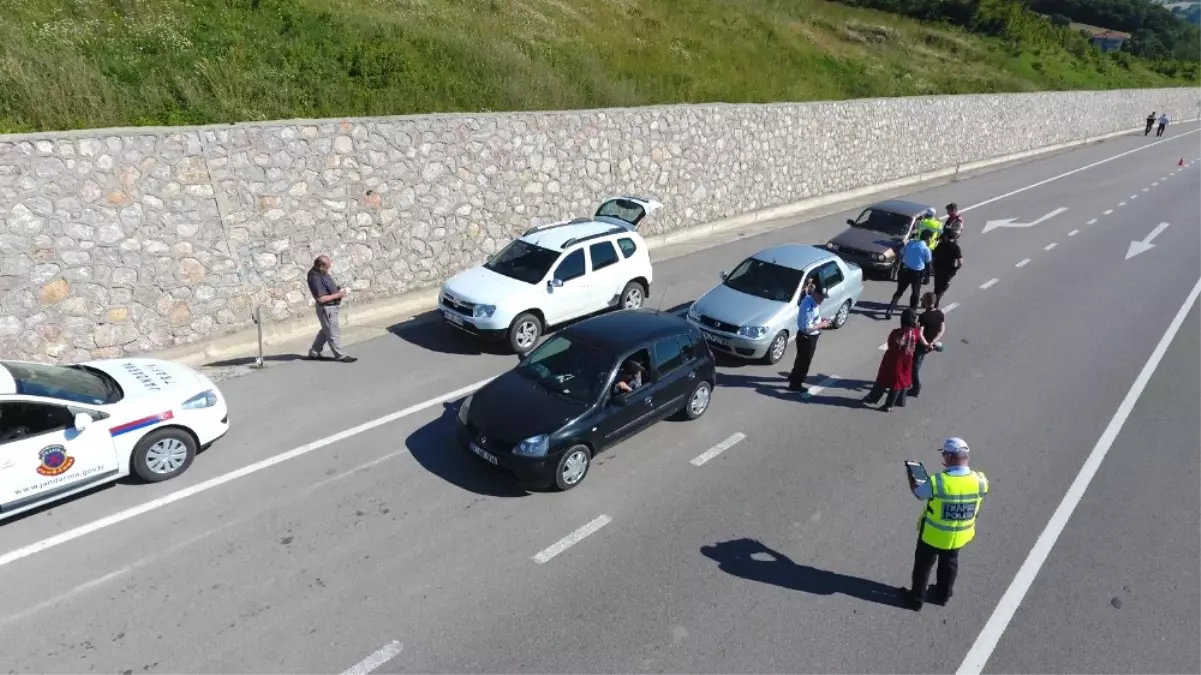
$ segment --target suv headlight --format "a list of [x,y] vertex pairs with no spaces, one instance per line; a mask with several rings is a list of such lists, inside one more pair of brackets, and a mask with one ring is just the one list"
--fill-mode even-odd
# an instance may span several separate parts
[[466,425],[468,421],[468,416],[469,410],[474,394],[471,394],[463,401],[459,408],[458,415],[458,419],[462,424]]
[[207,390],[185,401],[181,406],[184,409],[202,409],[214,406],[217,402],[217,396],[214,390]]
[[528,457],[545,457],[549,448],[549,435],[543,434],[528,438],[520,442],[513,450],[513,454]]
[[765,326],[743,326],[738,329],[738,334],[742,336],[754,339],[763,338],[767,333],[769,329]]
[[496,305],[484,305],[476,305],[473,310],[473,318],[491,318],[494,314],[496,310]]

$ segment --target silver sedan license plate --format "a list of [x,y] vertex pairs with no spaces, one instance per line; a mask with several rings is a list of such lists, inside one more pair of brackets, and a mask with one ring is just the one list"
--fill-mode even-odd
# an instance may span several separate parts
[[485,450],[474,443],[470,443],[470,447],[473,452],[493,465],[498,465],[498,458]]
[[720,345],[727,346],[730,344],[728,339],[714,334],[713,333],[705,332],[705,336],[709,341]]

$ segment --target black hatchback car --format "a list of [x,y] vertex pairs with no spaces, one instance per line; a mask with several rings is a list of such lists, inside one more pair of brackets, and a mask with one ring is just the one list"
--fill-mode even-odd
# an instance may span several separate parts
[[465,400],[458,411],[458,441],[463,448],[489,464],[512,474],[518,482],[532,487],[570,489],[583,482],[595,454],[675,413],[692,420],[701,416],[709,406],[716,376],[715,359],[700,331],[676,315],[641,308],[598,316],[563,329],[526,355],[516,367],[493,380]]

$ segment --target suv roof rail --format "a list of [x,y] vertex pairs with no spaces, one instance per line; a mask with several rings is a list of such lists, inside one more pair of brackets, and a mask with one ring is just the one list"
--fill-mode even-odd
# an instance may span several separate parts
[[576,238],[571,238],[565,241],[562,246],[564,249],[575,244],[620,233],[626,233],[629,231],[625,228],[619,227],[613,227],[605,231]]
[[522,236],[527,236],[555,228],[592,222],[593,218],[584,217],[580,217],[571,220],[540,225],[530,228],[523,232]]

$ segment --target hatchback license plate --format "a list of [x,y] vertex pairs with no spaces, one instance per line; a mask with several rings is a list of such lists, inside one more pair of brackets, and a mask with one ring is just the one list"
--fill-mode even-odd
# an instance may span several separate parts
[[723,337],[716,335],[712,333],[706,332],[705,335],[706,339],[714,343],[725,346],[729,346],[729,340]]
[[444,318],[451,323],[462,326],[464,324],[464,320],[460,317],[454,314],[448,310],[443,310]]
[[470,447],[473,452],[493,465],[498,465],[498,458],[480,447],[474,443],[470,443]]

